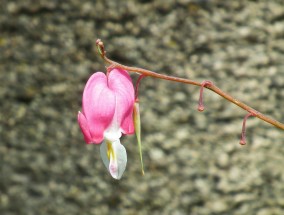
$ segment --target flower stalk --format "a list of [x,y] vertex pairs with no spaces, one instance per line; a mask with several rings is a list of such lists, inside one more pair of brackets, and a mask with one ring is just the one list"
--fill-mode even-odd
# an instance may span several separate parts
[[[141,68],[125,66],[107,58],[103,43],[99,38],[96,42],[98,52],[103,59],[108,65],[106,74],[102,72],[95,72],[88,80],[83,91],[82,106],[82,112],[78,111],[78,123],[83,134],[86,144],[96,144],[100,145],[100,154],[104,165],[113,178],[119,180],[122,176],[126,168],[127,160],[127,153],[125,147],[121,144],[120,139],[122,135],[130,135],[136,133],[137,142],[141,165],[142,175],[144,175],[144,169],[142,153],[141,138],[141,125],[138,94],[139,94],[139,85],[142,79],[147,76],[160,79],[193,85],[200,87],[200,93],[198,105],[198,111],[204,111],[203,95],[204,87],[210,90],[243,109],[247,112],[243,120],[240,144],[245,146],[246,142],[246,121],[251,116],[256,117],[280,129],[284,130],[284,124],[281,123],[257,111],[251,107],[221,90],[210,81],[206,80],[201,83],[188,79],[165,75]],[[134,87],[129,72],[134,72],[139,74],[135,88]]]

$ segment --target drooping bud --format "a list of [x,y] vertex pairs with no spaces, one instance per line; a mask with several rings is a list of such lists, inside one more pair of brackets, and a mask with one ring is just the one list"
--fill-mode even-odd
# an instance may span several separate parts
[[203,111],[204,111],[203,97],[203,93],[204,87],[213,85],[214,84],[210,81],[206,81],[208,80],[204,81],[201,83],[200,89],[200,93],[198,105],[198,111],[202,112]]
[[251,116],[256,116],[256,113],[250,112],[247,114],[246,115],[243,120],[242,129],[241,136],[240,145],[245,145],[246,143],[246,123],[247,119]]

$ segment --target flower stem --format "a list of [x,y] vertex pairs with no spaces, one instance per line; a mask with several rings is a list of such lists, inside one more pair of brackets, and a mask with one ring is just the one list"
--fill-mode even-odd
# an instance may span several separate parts
[[145,77],[147,76],[143,74],[142,74],[140,75],[139,76],[136,83],[135,90],[135,100],[139,99],[138,98],[139,91],[139,87],[141,80]]
[[199,82],[188,79],[171,76],[162,74],[156,73],[152,71],[141,68],[133,67],[126,66],[113,61],[106,57],[106,51],[105,51],[103,42],[99,39],[96,42],[97,48],[100,55],[106,63],[119,68],[124,69],[130,72],[135,72],[141,74],[139,75],[149,76],[155,78],[167,80],[187,84],[194,85],[207,88],[208,89],[214,92],[227,100],[232,103],[233,103],[243,109],[250,113],[251,113],[256,117],[274,126],[283,130],[284,130],[284,124],[265,115],[257,111],[251,107],[240,101],[231,96],[220,89],[212,83],[213,84],[206,84],[202,86],[204,84]]

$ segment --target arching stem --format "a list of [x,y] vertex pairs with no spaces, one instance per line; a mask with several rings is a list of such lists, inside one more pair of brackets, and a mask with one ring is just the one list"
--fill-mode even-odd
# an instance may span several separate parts
[[[99,39],[96,42],[97,48],[100,55],[104,60],[107,63],[115,67],[121,68],[126,70],[130,72],[135,72],[140,74],[143,75],[166,80],[177,82],[194,85],[202,87],[202,83],[188,79],[175,77],[161,74],[148,70],[142,68],[132,67],[127,66],[123,65],[111,60],[106,57],[106,51],[105,51],[103,42]],[[284,124],[265,115],[257,111],[251,107],[240,101],[236,99],[228,94],[224,92],[216,86],[212,84],[213,85],[204,85],[203,87],[209,89],[227,100],[232,103],[233,103],[243,109],[250,113],[255,113],[255,115],[254,116],[274,126],[283,130],[284,130]]]

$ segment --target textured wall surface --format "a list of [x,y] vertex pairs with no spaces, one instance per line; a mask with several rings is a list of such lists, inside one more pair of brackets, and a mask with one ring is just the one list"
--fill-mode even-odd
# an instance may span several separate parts
[[247,123],[247,145],[243,147],[238,144],[240,136],[242,120],[246,112],[209,91],[205,91],[205,110],[202,114],[196,110],[199,92],[198,87],[147,78],[142,81],[140,89],[140,100],[145,168],[146,176],[141,176],[140,164],[135,137],[129,136],[122,139],[128,153],[128,163],[126,171],[120,181],[113,180],[100,160],[98,145],[85,145],[77,123],[77,113],[81,108],[81,95],[87,79],[95,71],[105,71],[105,65],[96,52],[95,42],[98,37],[104,41],[109,57],[125,64],[150,69],[157,72],[189,78],[199,81],[210,80],[222,89],[260,111],[284,123],[284,0],[227,1],[219,0],[160,0],[98,1],[76,0],[63,1],[1,0],[0,17],[0,215],[47,215],[146,214],[203,215],[222,214],[242,215],[255,214],[259,215],[284,214],[284,132],[256,118],[250,118]]

